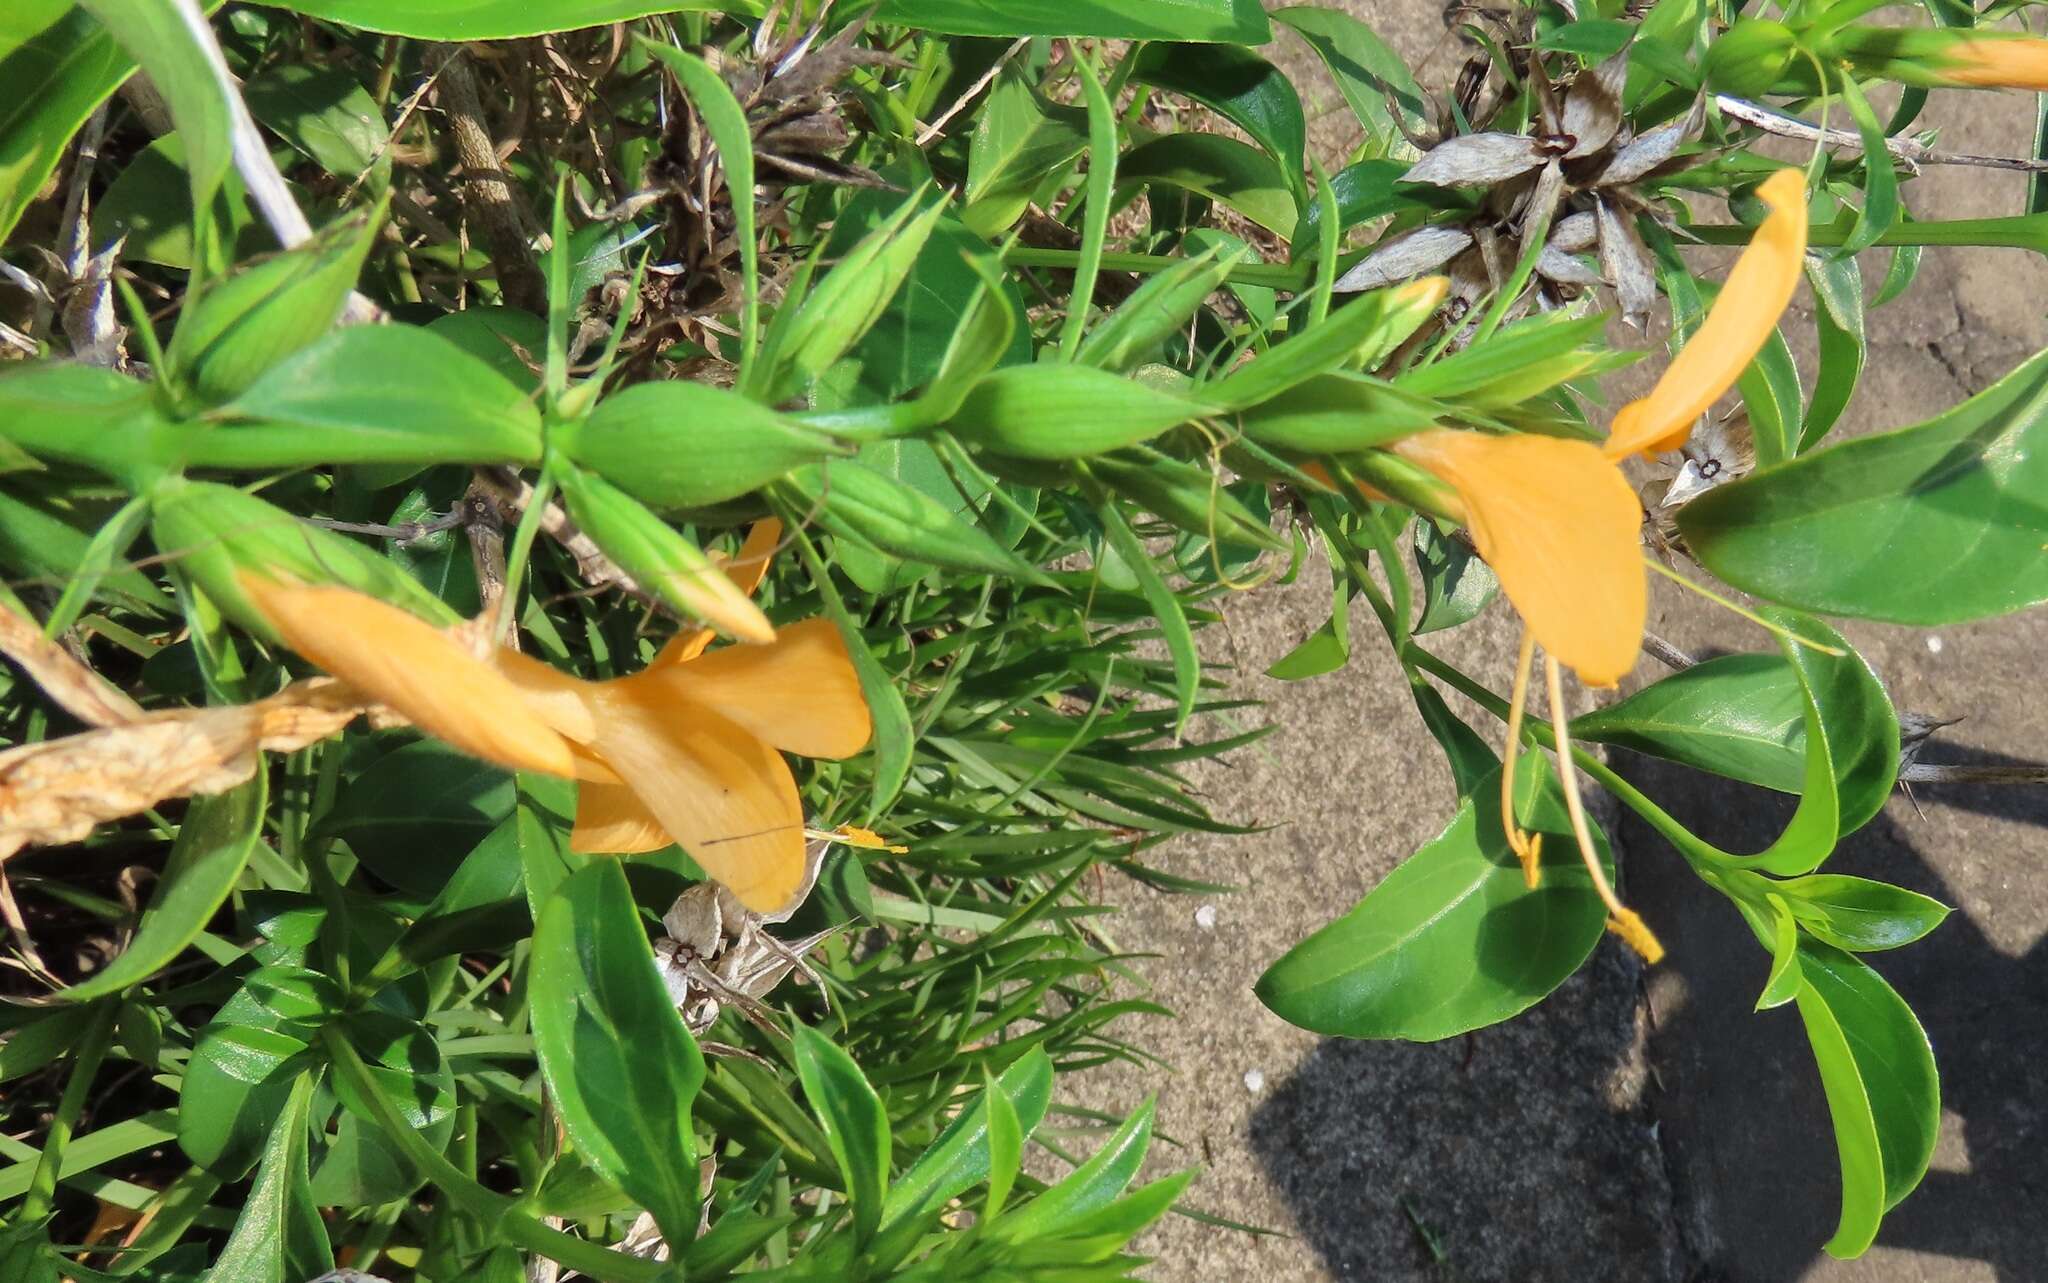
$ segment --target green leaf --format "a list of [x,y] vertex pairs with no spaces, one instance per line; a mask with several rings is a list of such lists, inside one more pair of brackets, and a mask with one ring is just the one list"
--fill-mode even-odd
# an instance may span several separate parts
[[223,794],[198,798],[187,812],[148,908],[143,912],[128,947],[103,970],[60,994],[68,1001],[83,1002],[120,991],[151,976],[178,957],[203,930],[237,883],[261,832],[266,802],[266,776],[260,770],[247,782]]
[[[987,244],[951,213],[941,216],[882,315],[848,354],[820,377],[812,391],[812,406],[821,411],[890,404],[925,386],[945,382],[954,398],[995,365],[1028,362],[1032,351],[1029,333],[1015,323],[1024,311],[1024,299],[1015,280],[1002,272]],[[867,232],[886,225],[897,204],[894,193],[870,189],[853,198],[835,221],[827,255],[847,252]]]
[[[1544,833],[1540,888],[1527,890],[1519,861],[1507,845],[1501,822],[1498,767],[1476,784],[1445,832],[1405,861],[1349,912],[1296,946],[1264,972],[1254,990],[1265,1005],[1292,1024],[1326,1035],[1434,1041],[1499,1022],[1539,1002],[1583,963],[1603,935],[1607,913],[1576,850],[1556,779],[1539,754],[1523,756],[1517,779],[1518,811],[1530,831]],[[1604,863],[1612,860],[1597,827],[1593,833]]]
[[655,14],[678,12],[723,12],[758,17],[763,6],[753,0],[549,0],[544,5],[525,0],[265,0],[284,9],[370,31],[436,41],[469,41],[514,39],[625,22]]
[[697,1234],[699,1177],[691,1109],[704,1078],[703,1060],[655,969],[652,953],[619,861],[604,861],[588,866],[565,880],[541,911],[534,933],[529,987],[534,1038],[541,1066],[568,1134],[585,1161],[649,1211],[670,1243],[688,1243]]
[[[189,271],[198,264],[183,137],[173,132],[155,140],[125,163],[91,211],[95,238],[126,237],[121,258],[156,263]],[[274,251],[275,243],[268,229],[253,219],[240,176],[230,170],[212,209],[223,242],[233,248],[238,259]]]
[[988,1229],[989,1237],[999,1242],[1023,1243],[1060,1233],[1069,1223],[1112,1204],[1135,1176],[1149,1147],[1156,1103],[1149,1097],[1090,1158],[1041,1195],[995,1221]]
[[1797,921],[1780,896],[1771,895],[1773,933],[1770,946],[1773,959],[1772,967],[1754,1009],[1758,1011],[1772,1009],[1794,1000],[1802,983],[1802,976],[1798,964],[1797,947],[1799,936]]
[[1163,43],[1147,44],[1137,57],[1131,80],[1185,96],[1207,107],[1239,127],[1277,161],[1294,186],[1298,206],[1308,204],[1303,176],[1306,166],[1306,123],[1300,100],[1286,76],[1264,59],[1240,45]]
[[1737,384],[1750,419],[1759,467],[1771,467],[1792,457],[1801,438],[1802,398],[1797,370],[1781,330],[1773,329],[1751,363],[1745,368]]
[[687,380],[638,383],[602,400],[584,422],[556,427],[550,442],[617,488],[653,507],[672,510],[706,507],[742,496],[796,469],[846,450],[837,441],[729,390]]
[[366,868],[391,885],[424,897],[436,895],[449,881],[464,857],[513,811],[515,792],[511,774],[432,740],[422,739],[392,747],[360,773],[316,826],[311,836],[346,841]]
[[366,179],[370,192],[381,191],[388,183],[391,165],[390,136],[380,107],[352,74],[338,69],[282,63],[244,81],[241,92],[252,116],[345,185]]
[[1498,593],[1498,582],[1492,571],[1468,544],[1441,531],[1430,518],[1418,518],[1414,526],[1414,554],[1423,587],[1423,607],[1412,633],[1419,634],[1457,627],[1477,617]]
[[1855,1257],[1871,1245],[1884,1213],[1908,1195],[1925,1174],[1937,1137],[1940,1109],[1938,1075],[1927,1037],[1910,1009],[1881,977],[1852,955],[1808,939],[1799,944],[1800,985],[1797,1002],[1820,1072],[1835,1130],[1842,1175],[1842,1211],[1837,1231],[1825,1246],[1830,1256]]
[[206,212],[231,164],[231,140],[239,103],[236,86],[205,26],[205,20],[197,0],[80,0],[81,6],[95,16],[148,75],[166,101],[175,126],[185,140],[193,209]]
[[[885,1202],[884,1228],[919,1218],[990,1176],[993,1147],[990,1106],[994,1097],[985,1091],[960,1113],[892,1184]],[[1036,1046],[996,1077],[995,1091],[1010,1107],[1021,1136],[1030,1136],[1044,1118],[1051,1099],[1054,1077],[1051,1059]]]
[[11,362],[16,368],[0,376],[0,434],[12,445],[38,456],[81,463],[118,479],[126,479],[148,453],[145,441],[157,420],[148,388],[111,370],[60,361]]
[[1921,425],[1839,443],[1710,491],[1682,509],[1679,520],[1688,544],[1711,572],[1740,589],[1803,610],[1933,626],[2008,613],[2048,599],[2048,506],[2038,497],[2048,493],[2048,354],[2042,354],[1968,401]]
[[334,1262],[324,1222],[312,1200],[307,1175],[308,1112],[315,1082],[310,1074],[301,1074],[295,1081],[280,1116],[270,1120],[271,1130],[262,1161],[233,1230],[207,1276],[208,1283],[299,1283],[332,1270]]
[[[453,1074],[433,1034],[417,1020],[373,1009],[351,1013],[337,1026],[364,1062],[365,1071],[383,1098],[435,1151],[445,1150],[454,1132],[457,1098]],[[348,1112],[386,1143],[377,1105],[358,1096],[349,1075],[335,1075],[331,1083]],[[402,1197],[420,1186],[428,1175],[412,1160],[395,1151],[388,1156],[398,1169],[391,1175]]]
[[178,439],[185,460],[196,467],[271,469],[335,463],[538,463],[541,449],[541,415],[524,393],[492,368],[429,330],[399,325],[342,328],[280,362]]
[[1279,680],[1292,681],[1323,675],[1341,668],[1347,663],[1351,652],[1349,617],[1349,604],[1354,592],[1350,577],[1333,548],[1330,561],[1333,581],[1332,611],[1329,619],[1307,638],[1266,670],[1266,676]]
[[[1368,292],[1332,311],[1324,321],[1273,347],[1219,379],[1202,386],[1201,396],[1229,410],[1253,408],[1310,380],[1350,366],[1375,366],[1433,313],[1437,299],[1429,292],[1406,285]],[[1417,417],[1436,408],[1430,403],[1379,381],[1356,374],[1353,389],[1326,390],[1313,403],[1316,409],[1346,410],[1369,421],[1355,438],[1338,438],[1333,445],[1326,431],[1301,430],[1283,440],[1274,421],[1254,419],[1271,443],[1304,450],[1359,449],[1389,438],[1397,427],[1408,433],[1418,429]]]
[[1118,372],[1155,358],[1161,344],[1183,330],[1207,298],[1222,286],[1232,268],[1244,258],[1242,247],[1217,244],[1147,278],[1121,305],[1095,325],[1082,342],[1074,358],[1080,364]]
[[700,59],[677,49],[643,38],[643,45],[672,71],[693,104],[718,150],[734,226],[732,231],[741,256],[742,315],[741,319],[742,367],[752,360],[757,344],[759,297],[758,242],[753,194],[755,189],[753,138],[744,110],[724,80]]
[[1867,357],[1862,276],[1853,258],[1846,256],[1808,262],[1807,274],[1816,300],[1815,317],[1819,354],[1818,370],[1797,444],[1799,454],[1816,447],[1837,422],[1852,398]]
[[347,219],[321,231],[299,247],[224,278],[187,297],[166,356],[173,370],[207,401],[217,403],[239,395],[279,362],[328,333],[338,320],[372,242],[378,217]]
[[312,1063],[307,1044],[314,1026],[341,1005],[338,987],[324,976],[295,967],[263,967],[251,973],[214,1020],[198,1037],[183,1077],[176,1120],[178,1143],[195,1164],[225,1179],[239,1179],[256,1160],[295,1082]]
[[1136,577],[1141,592],[1154,615],[1171,658],[1177,711],[1174,728],[1176,738],[1183,732],[1193,709],[1201,678],[1201,659],[1178,594],[1165,582],[1148,553],[1112,502],[1097,510],[1108,545]]
[[9,87],[0,104],[0,242],[5,242],[25,209],[37,197],[73,136],[91,114],[134,70],[134,63],[86,10],[68,0],[11,0],[0,8],[0,84]]
[[1272,17],[1300,34],[1323,60],[1357,118],[1383,149],[1400,143],[1404,137],[1396,119],[1411,133],[1424,134],[1430,127],[1431,117],[1425,96],[1404,59],[1362,20],[1332,8],[1302,6],[1277,10]]
[[1915,942],[1939,925],[1951,911],[1947,905],[1901,887],[1851,876],[1818,874],[1775,882],[1771,889],[1783,896],[1808,933],[1839,949],[1856,952],[1891,949]]
[[965,226],[982,236],[992,236],[1013,223],[1024,212],[1033,194],[1049,176],[1062,170],[1084,153],[1090,140],[1086,112],[1047,101],[1021,67],[1012,62],[1003,69],[980,112],[969,146],[968,175],[961,194]]
[[1853,75],[1844,73],[1838,82],[1842,98],[1861,135],[1864,169],[1864,202],[1841,249],[1843,256],[1853,255],[1872,245],[1899,220],[1900,214],[1897,174],[1888,146],[1885,128]]
[[1002,367],[979,379],[944,426],[963,441],[991,451],[1020,458],[1054,461],[1088,457],[1148,440],[1210,411],[1208,405],[1140,382],[1086,366],[1045,364]]
[[817,524],[837,537],[871,545],[893,555],[972,573],[1012,575],[1042,581],[1042,573],[998,542],[978,525],[963,519],[934,497],[858,464],[844,461],[800,470],[789,477],[789,488],[800,496],[804,512],[814,512]]
[[794,1031],[794,1063],[806,1096],[821,1125],[842,1176],[853,1213],[856,1243],[864,1244],[871,1239],[882,1221],[890,1162],[891,1132],[888,1116],[878,1095],[846,1052],[808,1026],[798,1024]]
[[1126,182],[1171,186],[1220,202],[1285,239],[1293,239],[1298,221],[1298,209],[1288,176],[1270,156],[1253,146],[1222,135],[1198,133],[1173,133],[1140,145],[1124,156],[1118,172]]
[[1715,657],[1662,678],[1622,700],[1576,718],[1570,727],[1573,738],[1618,746],[1711,773],[1787,793],[1800,792],[1805,770],[1805,698],[1796,672],[1780,654],[1738,654]]
[[1576,54],[1597,62],[1612,57],[1629,44],[1637,29],[1634,24],[1614,19],[1590,18],[1563,23],[1540,36],[1537,43],[1539,48],[1559,52]]
[[1271,29],[1256,0],[884,0],[874,15],[876,21],[894,23],[941,33],[976,36],[1068,36],[1261,44],[1271,40]]
[[893,216],[852,246],[815,285],[785,325],[780,313],[760,362],[761,374],[743,369],[740,391],[752,395],[768,388],[771,403],[809,387],[852,349],[886,313],[946,207],[942,201],[930,201],[922,188],[903,201]]

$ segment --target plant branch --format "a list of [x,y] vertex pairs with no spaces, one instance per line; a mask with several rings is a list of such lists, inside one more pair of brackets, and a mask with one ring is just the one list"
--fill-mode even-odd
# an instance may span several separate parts
[[494,140],[486,127],[480,92],[466,52],[458,45],[444,46],[436,72],[438,100],[447,118],[461,168],[463,205],[480,225],[496,271],[501,293],[507,304],[542,316],[547,313],[547,286],[525,234],[517,193],[505,171]]
[[[1857,152],[1864,151],[1861,136],[1854,131],[1816,126],[1739,97],[1724,94],[1715,96],[1715,103],[1724,115],[1774,135]],[[1917,172],[1917,165],[1975,166],[2033,173],[2048,172],[2048,160],[1939,151],[1910,139],[1887,138],[1886,151],[1905,164],[1910,172]]]

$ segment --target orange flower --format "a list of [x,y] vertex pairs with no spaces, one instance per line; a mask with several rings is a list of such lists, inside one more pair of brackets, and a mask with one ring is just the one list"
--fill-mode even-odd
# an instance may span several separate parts
[[[750,909],[766,914],[786,909],[801,889],[805,868],[803,814],[794,778],[781,753],[840,759],[860,751],[871,735],[871,719],[842,638],[831,620],[813,619],[785,627],[766,645],[728,647],[706,654],[709,631],[681,633],[640,673],[608,681],[585,681],[508,649],[483,658],[459,640],[384,602],[347,589],[286,585],[245,576],[249,596],[293,649],[455,747],[508,768],[581,780],[572,850],[630,854],[677,843]],[[759,522],[727,572],[746,592],[758,585],[781,525]]]
[[1761,184],[1756,192],[1771,210],[1731,271],[1704,323],[1675,357],[1649,395],[1630,403],[1616,414],[1606,446],[1609,457],[1676,450],[1683,445],[1699,418],[1734,384],[1772,334],[1800,279],[1808,231],[1807,200],[1801,171],[1783,169]]
[[1980,37],[1965,36],[1948,45],[1943,52],[1948,63],[1940,72],[1941,78],[1951,84],[1968,87],[2011,88],[2034,91],[2048,91],[2048,40],[2025,37],[1998,37],[1987,34]]
[[1614,895],[1591,848],[1578,798],[1558,665],[1569,665],[1588,685],[1611,686],[1631,669],[1639,653],[1647,606],[1647,582],[1640,545],[1641,507],[1618,462],[1632,454],[1674,450],[1683,444],[1698,419],[1732,386],[1771,334],[1798,284],[1807,235],[1805,190],[1798,170],[1782,170],[1758,188],[1771,212],[1731,272],[1712,310],[1648,395],[1621,409],[1605,446],[1545,436],[1434,429],[1396,442],[1391,449],[1450,485],[1473,541],[1524,620],[1526,629],[1511,702],[1508,751],[1503,776],[1503,821],[1532,888],[1536,882],[1540,846],[1515,824],[1512,797],[1513,768],[1536,643],[1544,649],[1565,796],[1582,852],[1612,916],[1609,925],[1653,962],[1663,951],[1652,934]]

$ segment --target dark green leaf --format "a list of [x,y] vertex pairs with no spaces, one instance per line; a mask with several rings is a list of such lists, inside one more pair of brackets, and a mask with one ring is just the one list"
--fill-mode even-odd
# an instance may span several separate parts
[[[1555,777],[1537,754],[1529,754],[1518,769],[1518,810],[1529,831],[1544,833],[1541,887],[1528,891],[1519,862],[1506,843],[1501,820],[1498,768],[1476,784],[1446,831],[1400,865],[1348,914],[1318,931],[1271,966],[1255,986],[1260,1000],[1287,1021],[1315,1032],[1350,1037],[1437,1040],[1502,1021],[1537,1003],[1580,966],[1601,938],[1607,914],[1578,855]],[[1593,831],[1604,861],[1610,859],[1598,828]]]
[[247,782],[225,793],[197,799],[186,814],[148,909],[143,912],[128,947],[102,971],[61,993],[68,1000],[85,1001],[118,992],[151,976],[175,959],[200,934],[238,881],[261,832],[266,802],[266,776],[260,771]]
[[1256,0],[883,0],[875,19],[949,34],[1010,37],[1032,35],[1174,40],[1261,44],[1271,39],[1271,29]]
[[1904,888],[1852,876],[1816,874],[1775,883],[1772,888],[1784,897],[1809,934],[1837,948],[1854,952],[1885,950],[1914,942],[1938,926],[1950,911],[1948,906]]
[[1839,1227],[1824,1248],[1836,1257],[1856,1257],[1869,1246],[1885,1213],[1913,1190],[1924,1175],[1935,1145],[1940,1113],[1938,1075],[1926,1036],[1912,1012],[1884,980],[1854,956],[1815,941],[1803,940],[1798,947],[1802,982],[1796,1000],[1816,1057],[1834,1124],[1842,1172],[1842,1209]]
[[1306,189],[1301,177],[1306,167],[1306,124],[1299,97],[1285,75],[1251,50],[1236,45],[1165,43],[1147,45],[1138,56],[1131,79],[1194,99],[1233,123],[1267,151],[1293,180],[1299,204],[1306,205]]
[[318,835],[347,841],[363,865],[390,884],[426,897],[438,894],[467,854],[513,811],[513,778],[503,770],[457,752],[436,741],[424,739],[395,747],[358,776],[316,828]]
[[1680,527],[1703,564],[1726,582],[1773,601],[1816,612],[1933,625],[2003,614],[2048,599],[2048,506],[2038,497],[2048,493],[2048,354],[2043,354],[1961,405],[1921,425],[1840,443],[1711,491],[1682,509]]
[[243,1202],[234,1228],[207,1277],[210,1283],[299,1283],[332,1270],[334,1263],[324,1222],[312,1200],[307,1177],[308,1110],[315,1086],[311,1075],[305,1073],[296,1080],[280,1115],[270,1121],[271,1131],[255,1180]]
[[370,191],[379,191],[388,181],[391,165],[389,132],[379,106],[353,75],[338,69],[286,63],[274,66],[244,82],[242,94],[252,116],[346,185],[366,179]]
[[541,911],[535,930],[529,984],[535,1045],[550,1089],[570,1138],[590,1165],[649,1210],[670,1243],[685,1243],[696,1237],[699,1179],[691,1109],[704,1078],[703,1059],[657,974],[648,941],[619,861],[591,864],[565,880]]
[[81,7],[92,13],[146,72],[166,101],[173,121],[186,142],[188,170],[194,211],[207,210],[231,163],[232,107],[236,88],[209,35],[186,26],[186,15],[199,19],[199,5],[176,6],[151,0],[81,0]]
[[1138,586],[1155,617],[1172,660],[1177,708],[1175,735],[1181,734],[1192,712],[1201,677],[1200,657],[1178,595],[1166,584],[1146,550],[1113,503],[1098,510],[1109,547],[1137,578]]
[[794,1029],[794,1061],[805,1095],[818,1118],[841,1173],[853,1212],[856,1240],[864,1244],[881,1224],[890,1163],[891,1133],[888,1116],[878,1095],[846,1052],[804,1024]]
[[1862,277],[1854,259],[1846,256],[1816,262],[1809,259],[1808,276],[1816,301],[1815,315],[1819,352],[1819,367],[1796,448],[1801,454],[1819,444],[1843,413],[1854,393],[1867,357]]
[[1125,155],[1118,171],[1124,180],[1177,188],[1216,200],[1285,239],[1294,237],[1299,211],[1288,176],[1270,156],[1255,147],[1221,135],[1198,133],[1175,133],[1142,144]]

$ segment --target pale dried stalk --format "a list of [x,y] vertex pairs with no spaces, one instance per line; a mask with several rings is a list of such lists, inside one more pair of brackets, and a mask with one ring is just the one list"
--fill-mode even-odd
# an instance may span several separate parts
[[[1724,115],[1775,135],[1859,152],[1864,149],[1860,133],[1834,128],[1823,129],[1744,99],[1724,94],[1715,96],[1715,103]],[[1886,143],[1887,151],[1912,169],[1919,164],[1985,167],[2025,172],[2048,172],[2048,160],[1941,152],[1909,139],[1889,138]]]
[[92,727],[103,728],[136,722],[146,715],[138,704],[106,683],[98,674],[42,634],[35,622],[12,608],[0,607],[0,651],[15,661],[48,696],[74,718]]
[[100,823],[134,815],[168,798],[221,793],[251,778],[259,767],[261,751],[294,752],[331,735],[376,706],[344,683],[325,677],[298,681],[277,694],[251,704],[144,714],[133,720],[0,753],[0,861],[29,845],[56,845],[82,840]]

